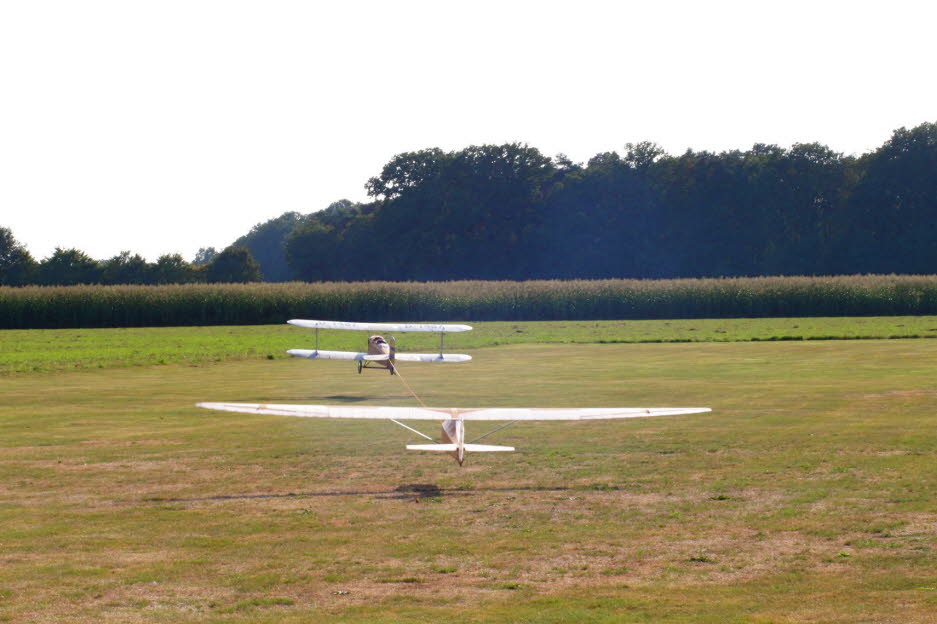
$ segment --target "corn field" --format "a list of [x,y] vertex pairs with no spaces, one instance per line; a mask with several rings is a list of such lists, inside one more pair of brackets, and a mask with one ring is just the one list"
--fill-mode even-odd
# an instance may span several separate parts
[[307,283],[202,284],[143,286],[0,287],[0,329],[276,324],[291,318],[314,318],[359,321],[488,321],[840,316],[937,315],[937,276],[870,275],[833,277],[786,277],[650,280],[503,281]]

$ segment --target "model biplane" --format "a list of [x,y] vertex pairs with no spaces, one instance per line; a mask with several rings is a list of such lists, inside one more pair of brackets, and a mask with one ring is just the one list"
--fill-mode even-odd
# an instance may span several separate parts
[[[291,349],[287,351],[290,355],[312,359],[336,359],[357,361],[357,368],[359,375],[364,369],[371,368],[387,369],[393,376],[396,361],[415,362],[463,362],[471,360],[471,356],[462,354],[443,354],[444,338],[446,333],[470,331],[472,326],[451,324],[413,324],[365,323],[294,319],[288,321],[289,324],[315,330],[315,348],[311,350],[305,349]],[[393,335],[384,336],[376,333],[367,338],[367,351],[359,352],[319,350],[319,329],[351,330],[371,332],[431,332],[440,334],[439,353],[402,353],[396,351],[396,341]]]

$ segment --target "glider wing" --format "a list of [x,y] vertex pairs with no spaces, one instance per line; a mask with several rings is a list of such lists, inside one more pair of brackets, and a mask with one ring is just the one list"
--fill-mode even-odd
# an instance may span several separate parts
[[197,403],[198,408],[247,413],[320,418],[430,420],[460,419],[467,421],[541,421],[618,419],[691,414],[710,412],[710,408],[502,408],[477,409],[356,406],[301,405],[233,403]]
[[685,408],[661,407],[659,408],[499,408],[477,409],[452,409],[458,416],[467,421],[551,421],[619,419],[692,414],[710,412],[710,408],[693,407]]
[[361,406],[298,405],[234,403],[198,403],[197,406],[208,409],[255,414],[264,414],[303,417],[322,418],[375,419],[442,420],[450,417],[447,411],[440,411],[424,408]]

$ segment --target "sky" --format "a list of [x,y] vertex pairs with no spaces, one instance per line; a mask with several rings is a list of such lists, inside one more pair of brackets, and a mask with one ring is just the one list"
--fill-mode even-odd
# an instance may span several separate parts
[[289,211],[312,213],[339,199],[368,200],[363,186],[397,153],[433,147],[456,151],[472,144],[523,142],[551,156],[562,153],[579,163],[602,151],[622,151],[626,142],[655,141],[673,155],[687,150],[749,149],[755,142],[782,144],[818,141],[842,153],[859,155],[881,146],[896,128],[937,121],[937,82],[934,78],[936,3],[893,0],[886,2],[616,1],[337,2],[204,0],[116,1],[12,0],[0,3],[0,221],[39,260],[58,247],[76,247],[101,260],[128,249],[153,261],[164,253],[180,253],[190,261],[200,247],[224,248],[255,225]]

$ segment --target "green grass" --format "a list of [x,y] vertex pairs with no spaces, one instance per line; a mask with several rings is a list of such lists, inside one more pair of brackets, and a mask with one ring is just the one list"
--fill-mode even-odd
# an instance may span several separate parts
[[[518,447],[514,454],[470,454],[463,469],[446,456],[405,452],[411,434],[389,423],[278,418],[200,411],[191,405],[200,400],[412,405],[398,378],[384,374],[356,375],[346,363],[251,359],[202,366],[168,365],[6,375],[0,384],[0,621],[401,622],[928,622],[937,608],[937,415],[937,340],[893,340],[638,344],[558,344],[575,335],[552,328],[555,344],[509,344],[470,351],[476,359],[459,366],[408,366],[403,375],[428,404],[445,406],[708,405],[712,414],[630,421],[518,424],[486,440]],[[517,328],[537,337],[550,332],[523,324]]]
[[[281,324],[262,326],[236,326],[37,330],[0,330],[0,374],[148,365],[177,364],[199,365],[230,360],[287,358],[285,351],[290,348],[312,348],[313,331]],[[446,342],[448,352],[511,344],[552,343],[585,343],[720,342],[892,338],[937,338],[937,317],[918,317],[804,318],[786,319],[705,319],[685,320],[502,322],[475,323],[473,332],[449,335]],[[364,347],[364,332],[321,331],[320,349],[359,350]],[[438,350],[438,335],[410,333],[397,336],[401,351]]]

